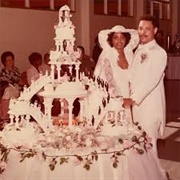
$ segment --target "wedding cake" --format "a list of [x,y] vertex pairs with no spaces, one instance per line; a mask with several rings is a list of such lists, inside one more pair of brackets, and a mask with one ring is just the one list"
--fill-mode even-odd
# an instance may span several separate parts
[[[65,125],[72,126],[75,124],[85,124],[88,126],[93,126],[98,127],[98,124],[105,118],[108,107],[111,106],[113,101],[110,97],[108,91],[108,83],[99,78],[91,74],[85,76],[85,73],[80,73],[79,68],[81,63],[79,60],[80,55],[75,46],[75,27],[71,20],[72,15],[71,15],[69,7],[67,5],[60,7],[59,14],[59,20],[58,24],[54,26],[55,32],[55,50],[50,50],[50,61],[49,63],[51,67],[50,75],[46,74],[39,77],[36,81],[32,80],[31,85],[24,88],[19,97],[10,101],[9,111],[10,117],[10,124],[15,125],[18,129],[24,125],[27,127],[30,122],[31,116],[37,122],[43,131],[43,132],[48,133],[54,129],[54,119],[56,120],[56,125]],[[55,117],[51,115],[52,106],[54,99],[59,100],[61,108],[61,113]],[[44,106],[44,111],[42,111],[40,105],[37,103],[30,103],[31,98],[36,94],[41,97],[42,97]],[[73,110],[73,103],[77,98],[79,99],[80,111],[78,117],[74,117]],[[120,106],[116,102],[115,106]]]

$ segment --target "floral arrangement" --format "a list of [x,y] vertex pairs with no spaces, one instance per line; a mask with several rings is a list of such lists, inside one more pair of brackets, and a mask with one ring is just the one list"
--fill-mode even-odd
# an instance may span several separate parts
[[[134,153],[142,154],[149,150],[147,149],[152,148],[151,139],[141,128],[138,123],[135,123],[133,128],[130,128],[128,135],[123,137],[101,136],[100,131],[91,127],[81,127],[77,126],[71,127],[57,127],[48,135],[41,133],[36,128],[35,135],[36,143],[24,143],[18,142],[9,144],[3,143],[3,131],[0,137],[1,140],[0,145],[0,175],[5,171],[8,161],[8,156],[13,150],[19,154],[18,157],[20,157],[20,162],[22,162],[27,158],[31,158],[36,156],[41,157],[45,161],[49,162],[49,168],[53,171],[57,165],[61,165],[67,163],[72,163],[75,165],[82,165],[86,170],[90,170],[90,168],[93,164],[94,161],[98,161],[98,157],[103,154],[107,154],[110,155],[113,167],[116,168],[119,162],[118,158],[123,155],[125,155],[125,151],[132,150],[136,152]],[[22,132],[19,128],[17,132]]]

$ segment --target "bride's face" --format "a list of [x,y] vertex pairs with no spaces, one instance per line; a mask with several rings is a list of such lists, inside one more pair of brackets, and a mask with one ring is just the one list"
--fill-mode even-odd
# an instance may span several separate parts
[[112,38],[112,43],[114,48],[118,50],[119,49],[123,49],[125,45],[126,41],[126,40],[125,36],[121,33],[119,32],[115,32]]

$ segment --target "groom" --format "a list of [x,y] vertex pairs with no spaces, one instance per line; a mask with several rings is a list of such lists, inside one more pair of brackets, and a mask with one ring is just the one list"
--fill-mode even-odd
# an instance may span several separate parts
[[134,122],[139,122],[139,124],[149,135],[152,138],[153,148],[157,155],[157,143],[158,133],[160,132],[162,136],[165,122],[165,97],[163,80],[164,78],[164,72],[166,67],[167,61],[167,55],[164,49],[159,46],[155,40],[155,35],[158,30],[159,24],[158,20],[153,16],[147,15],[142,17],[139,21],[138,29],[138,33],[140,38],[140,42],[137,49],[136,48],[134,60],[132,66],[130,84],[130,89],[131,93],[130,98],[124,98],[124,106],[132,106],[133,118]]

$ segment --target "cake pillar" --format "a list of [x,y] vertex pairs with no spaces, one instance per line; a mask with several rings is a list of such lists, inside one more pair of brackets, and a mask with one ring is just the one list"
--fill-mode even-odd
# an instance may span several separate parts
[[73,124],[73,113],[72,115],[73,106],[74,98],[67,98],[67,99],[69,106],[68,105],[69,113],[69,126],[71,127]]
[[60,72],[61,68],[59,63],[57,66],[57,72],[58,70],[57,74],[58,78],[57,76],[59,82],[60,80]]
[[79,65],[75,65],[76,75],[76,82],[79,81],[80,76],[79,73]]
[[54,80],[55,68],[53,64],[51,64],[51,79]]
[[69,69],[71,80],[72,80],[73,73],[72,70],[73,69],[72,65],[69,65]]
[[79,121],[83,121],[83,117],[84,107],[84,99],[80,98],[82,99],[79,99],[80,105],[80,110]]
[[16,114],[15,121],[15,127],[18,128],[19,128],[19,118]]
[[11,114],[10,115],[10,123],[12,126],[14,119],[15,116]]
[[47,117],[47,124],[48,128],[51,128],[52,126],[51,114],[52,102],[53,98],[50,98],[44,97],[44,102],[45,110],[45,114]]

